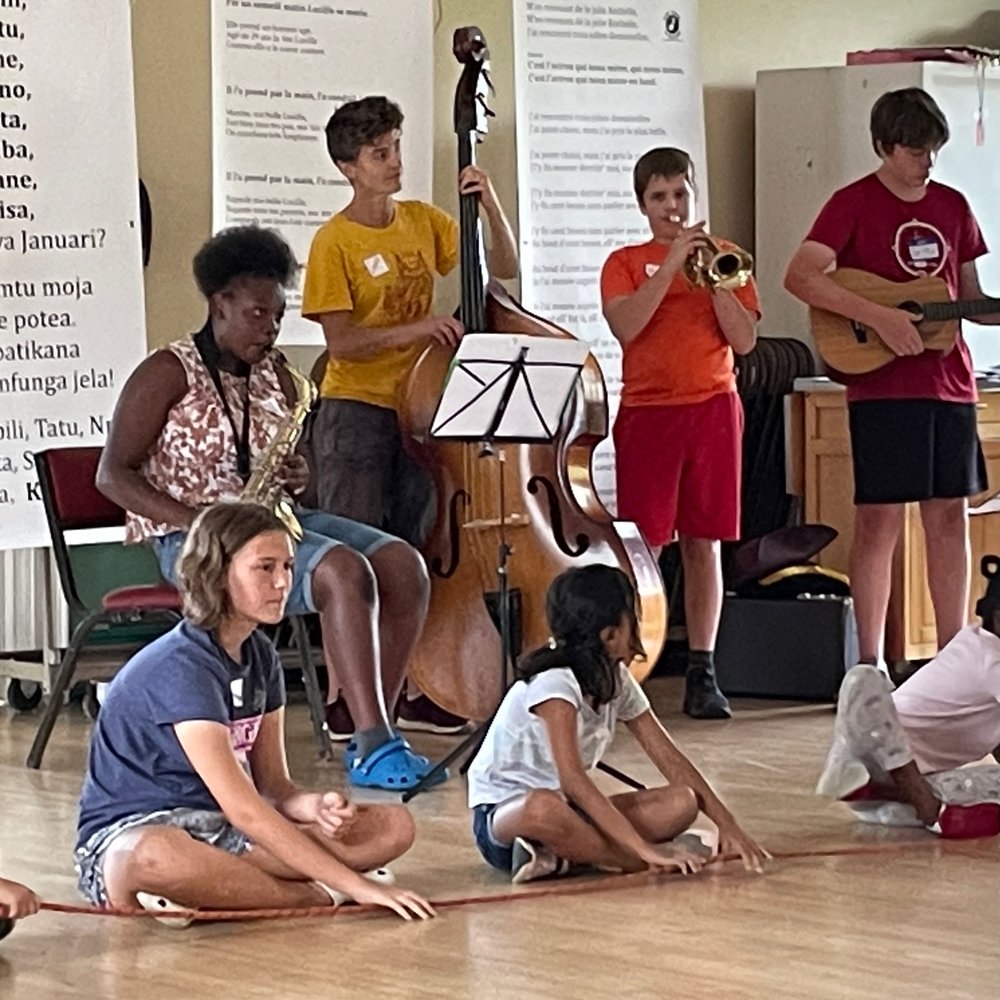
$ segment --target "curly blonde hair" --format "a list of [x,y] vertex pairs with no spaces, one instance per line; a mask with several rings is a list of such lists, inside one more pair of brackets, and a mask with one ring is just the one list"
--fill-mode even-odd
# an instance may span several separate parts
[[194,624],[207,629],[216,628],[231,609],[226,580],[228,569],[234,557],[246,544],[259,535],[276,531],[288,534],[287,527],[267,508],[258,504],[227,502],[213,505],[201,511],[196,518],[186,539],[178,563],[178,581],[183,600],[183,615]]

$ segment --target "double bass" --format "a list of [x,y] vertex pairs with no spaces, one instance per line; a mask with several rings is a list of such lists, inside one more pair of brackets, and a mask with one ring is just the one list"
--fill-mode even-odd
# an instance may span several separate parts
[[[505,677],[497,665],[548,640],[545,599],[550,581],[569,567],[598,562],[618,566],[633,580],[640,604],[640,635],[647,657],[630,665],[632,674],[643,681],[661,651],[666,635],[667,603],[656,561],[633,523],[614,520],[599,499],[591,474],[592,452],[609,431],[606,389],[598,362],[589,354],[552,444],[497,444],[484,450],[482,444],[431,438],[430,428],[455,352],[441,345],[432,345],[418,358],[405,385],[400,415],[408,446],[434,477],[436,492],[436,521],[422,549],[432,579],[428,619],[410,665],[410,676],[423,691],[448,711],[473,720],[489,719],[503,696]],[[491,332],[565,339],[572,334],[524,310],[487,271],[477,194],[460,195],[461,320],[467,333]],[[457,29],[452,50],[463,68],[455,97],[454,117],[460,171],[475,161],[476,146],[487,129],[489,81],[487,45],[479,28]],[[509,649],[501,656],[498,572],[505,575],[509,610]]]

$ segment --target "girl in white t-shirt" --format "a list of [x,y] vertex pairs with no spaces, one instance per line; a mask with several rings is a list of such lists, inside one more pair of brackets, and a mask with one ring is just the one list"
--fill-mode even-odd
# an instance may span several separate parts
[[[692,763],[679,750],[653,714],[646,696],[626,667],[642,651],[638,635],[635,592],[628,577],[615,567],[593,565],[564,572],[552,583],[547,596],[547,615],[552,634],[549,645],[524,656],[518,665],[519,680],[509,689],[469,770],[469,802],[477,845],[486,861],[519,882],[563,872],[574,862],[616,870],[677,869],[684,873],[702,868],[703,855],[669,842],[690,825],[701,808],[718,826],[721,851],[739,854],[747,868],[760,872],[766,853],[741,828]],[[606,797],[587,775],[609,747],[617,719],[625,722],[668,785]]]

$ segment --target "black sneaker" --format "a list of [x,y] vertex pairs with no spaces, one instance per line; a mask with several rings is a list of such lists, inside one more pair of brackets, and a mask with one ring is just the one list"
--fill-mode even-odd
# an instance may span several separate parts
[[349,708],[343,696],[339,696],[335,701],[327,704],[325,708],[325,726],[329,739],[333,742],[347,742],[351,740],[355,729]]
[[398,702],[396,720],[398,729],[404,731],[426,732],[442,735],[452,735],[465,732],[468,726],[468,720],[453,714],[440,707],[428,697],[422,693],[412,700],[403,695]]
[[687,671],[683,708],[683,712],[692,718],[705,719],[727,719],[732,717],[732,711],[728,700],[718,687],[714,672],[704,667],[697,667]]

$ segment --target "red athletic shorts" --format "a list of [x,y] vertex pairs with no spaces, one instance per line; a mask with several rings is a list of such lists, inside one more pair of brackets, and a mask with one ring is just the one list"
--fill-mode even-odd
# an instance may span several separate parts
[[717,540],[736,540],[739,536],[743,419],[742,406],[738,394],[726,392],[694,404],[621,407],[613,428],[619,518],[636,522],[651,547],[671,543],[675,530],[685,536]]

